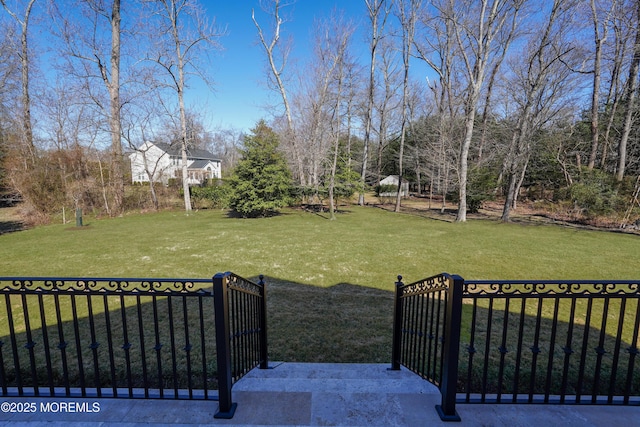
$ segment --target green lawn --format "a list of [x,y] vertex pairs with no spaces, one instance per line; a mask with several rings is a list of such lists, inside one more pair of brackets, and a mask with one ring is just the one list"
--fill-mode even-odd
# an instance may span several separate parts
[[335,221],[328,221],[327,215],[288,210],[276,217],[259,219],[236,219],[218,211],[200,211],[188,216],[178,211],[96,220],[85,217],[85,228],[75,229],[69,225],[52,225],[0,236],[0,276],[189,277],[209,277],[220,271],[232,271],[249,279],[264,273],[268,284],[270,356],[271,360],[338,362],[390,362],[394,281],[400,273],[408,283],[443,271],[459,274],[468,279],[638,279],[637,258],[640,253],[640,237],[615,233],[578,230],[553,226],[526,226],[485,221],[456,224],[405,214],[396,214],[375,208],[354,206],[345,209]]
[[472,221],[462,225],[364,207],[350,207],[334,221],[327,221],[326,216],[290,210],[279,216],[260,219],[235,219],[219,211],[200,211],[188,216],[178,211],[101,220],[84,219],[86,226],[79,230],[67,225],[51,225],[20,232],[0,235],[0,275],[46,276],[181,277],[208,277],[219,271],[233,271],[245,277],[253,277],[259,274],[285,281],[324,287],[345,283],[391,291],[397,274],[402,274],[408,282],[444,271],[459,274],[468,279],[638,279],[637,258],[640,253],[640,240],[637,236],[546,226],[526,226],[486,221]]

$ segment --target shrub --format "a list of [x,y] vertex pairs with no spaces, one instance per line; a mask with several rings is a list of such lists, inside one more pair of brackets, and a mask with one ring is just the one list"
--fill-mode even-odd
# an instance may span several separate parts
[[387,195],[387,193],[391,193],[396,194],[398,189],[398,186],[393,184],[384,184],[376,186],[376,196],[380,197],[382,194]]
[[231,193],[231,189],[229,185],[221,181],[219,182],[215,182],[210,185],[201,187],[195,186],[190,188],[192,201],[197,209],[214,208],[225,208],[229,207]]
[[478,213],[480,208],[482,208],[483,202],[490,199],[485,195],[468,195],[467,198],[467,213]]
[[573,185],[570,189],[570,196],[575,206],[583,210],[587,216],[598,215],[605,215],[615,212],[624,202],[618,194],[616,190],[594,183],[584,183],[580,182]]
[[580,180],[572,185],[568,190],[568,195],[575,206],[583,211],[585,215],[590,216],[610,214],[619,210],[623,210],[625,206],[625,198],[620,193],[616,184],[608,174],[598,170],[583,171]]
[[[481,167],[470,170],[468,180],[466,202],[467,200],[467,213],[477,213],[485,201],[494,199],[495,197],[494,191],[497,184],[497,175],[494,169],[486,167]],[[458,190],[451,192],[450,198],[457,201],[459,193]]]
[[353,196],[357,192],[363,192],[364,187],[360,179],[360,174],[350,168],[346,165],[341,165],[338,172],[335,177],[334,194],[336,198],[342,198],[347,199]]
[[276,212],[291,201],[291,176],[284,156],[277,150],[279,143],[277,134],[261,120],[244,140],[244,148],[242,152],[242,159],[238,162],[230,182],[232,190],[229,206],[237,213],[243,217],[252,217],[265,216]]

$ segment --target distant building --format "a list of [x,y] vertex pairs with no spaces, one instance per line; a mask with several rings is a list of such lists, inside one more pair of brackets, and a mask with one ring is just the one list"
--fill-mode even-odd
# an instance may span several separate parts
[[[380,185],[392,185],[397,189],[399,182],[399,175],[390,175],[380,181]],[[404,180],[401,186],[401,197],[405,197],[409,195],[409,182]],[[384,197],[397,197],[397,191],[380,193],[379,196]]]
[[[182,154],[179,146],[147,141],[129,155],[131,166],[132,183],[139,183],[152,181],[162,183],[166,186],[170,178],[182,179]],[[221,178],[221,161],[208,151],[199,149],[192,149],[187,151],[188,185],[198,185],[212,178]]]

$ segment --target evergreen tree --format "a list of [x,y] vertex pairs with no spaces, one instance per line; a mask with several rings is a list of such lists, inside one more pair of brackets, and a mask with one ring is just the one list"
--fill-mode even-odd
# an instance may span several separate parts
[[289,202],[291,191],[291,175],[284,157],[277,149],[279,144],[279,137],[262,119],[244,140],[244,147],[241,153],[243,158],[238,162],[231,180],[232,194],[230,202],[230,207],[243,217],[253,217],[264,216],[275,213]]

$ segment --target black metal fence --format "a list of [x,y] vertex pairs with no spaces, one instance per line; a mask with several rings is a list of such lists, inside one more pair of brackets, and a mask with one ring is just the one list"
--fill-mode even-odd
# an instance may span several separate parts
[[213,293],[220,297],[215,299],[215,310],[217,330],[216,340],[218,349],[219,411],[216,415],[217,418],[229,418],[233,417],[236,407],[232,400],[231,389],[233,384],[252,369],[258,366],[262,369],[268,369],[267,344],[266,299],[266,289],[262,274],[258,285],[231,273],[220,273],[213,277],[214,284]]
[[232,417],[235,406],[231,400],[231,385],[255,365],[267,366],[265,282],[255,284],[231,273],[223,273],[209,279],[55,278],[0,277],[0,342],[0,392],[2,396],[43,396],[184,399],[220,400],[217,417]]
[[392,362],[393,370],[403,365],[440,387],[443,403],[436,408],[443,420],[459,420],[454,403],[531,403],[640,405],[640,361],[635,360],[639,352],[640,302],[640,281],[466,281],[458,276],[442,274],[407,285],[397,281]]

